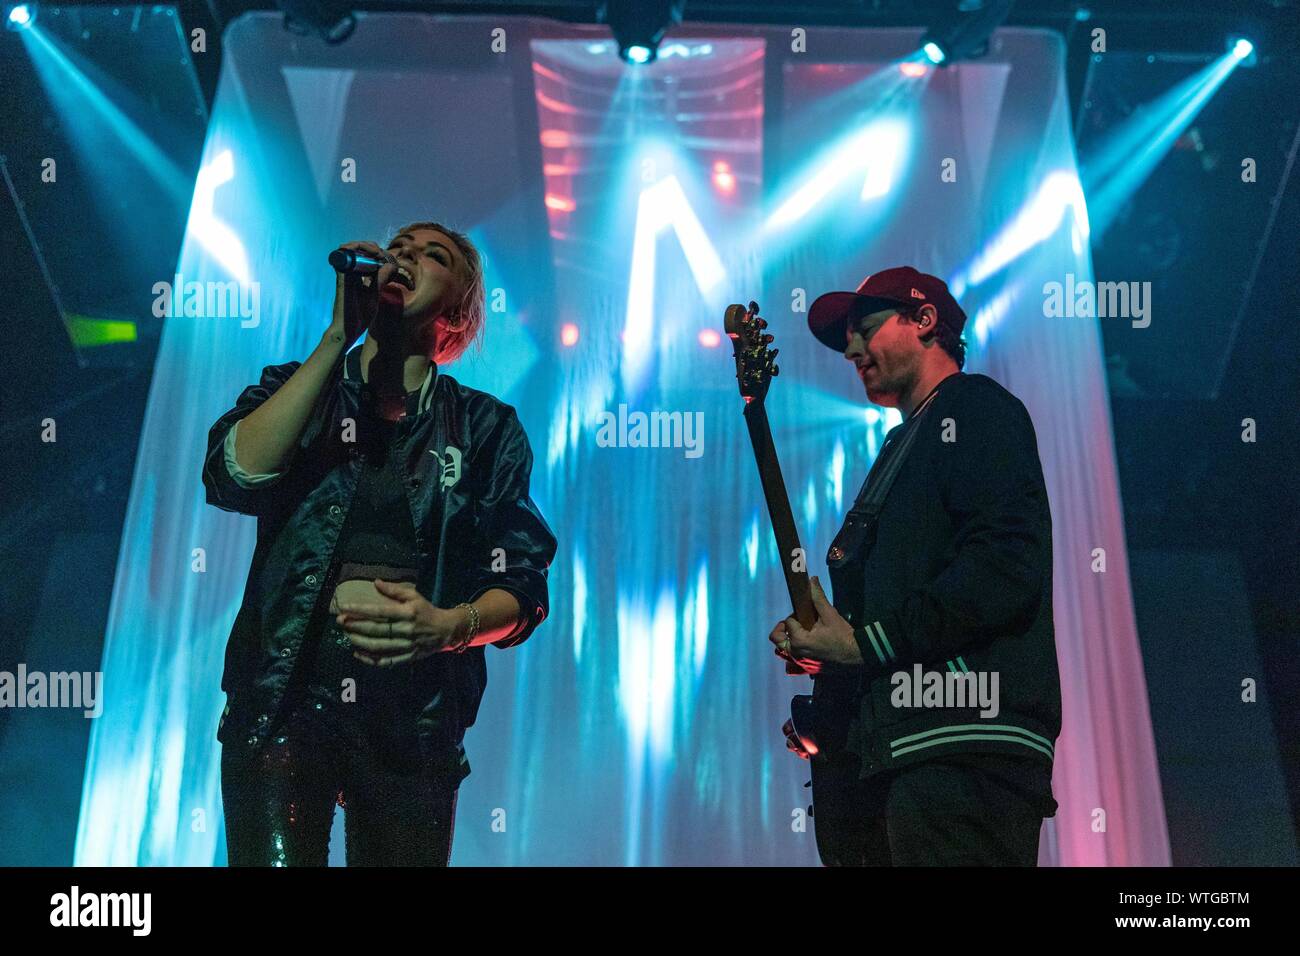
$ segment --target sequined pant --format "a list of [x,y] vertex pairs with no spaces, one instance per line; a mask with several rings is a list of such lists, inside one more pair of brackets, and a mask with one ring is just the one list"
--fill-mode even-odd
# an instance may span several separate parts
[[[228,860],[230,866],[326,866],[335,805],[345,807],[346,855],[348,865],[445,866],[449,861],[454,825],[457,784],[423,755],[411,721],[396,719],[409,705],[401,693],[406,685],[400,667],[380,669],[355,661],[346,639],[332,622],[320,641],[305,649],[300,665],[305,678],[294,683],[268,740],[256,749],[236,740],[223,745],[221,766]],[[345,676],[356,681],[355,701],[343,701],[340,686]]]

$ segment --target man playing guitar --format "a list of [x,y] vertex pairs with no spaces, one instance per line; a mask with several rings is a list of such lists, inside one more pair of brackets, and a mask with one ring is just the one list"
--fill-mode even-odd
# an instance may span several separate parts
[[1060,728],[1060,691],[1053,630],[1051,520],[1033,425],[1021,401],[987,376],[963,374],[965,315],[942,280],[903,266],[873,274],[854,292],[830,292],[814,302],[807,319],[814,337],[852,362],[872,404],[900,409],[906,419],[891,432],[827,557],[835,600],[829,600],[816,577],[810,583],[815,622],[802,613],[778,622],[768,636],[790,672],[814,675],[813,703],[804,728],[787,727],[790,748],[812,760],[815,828],[820,855],[827,865],[1035,865],[1042,819],[1057,810],[1050,787],[1055,744]]

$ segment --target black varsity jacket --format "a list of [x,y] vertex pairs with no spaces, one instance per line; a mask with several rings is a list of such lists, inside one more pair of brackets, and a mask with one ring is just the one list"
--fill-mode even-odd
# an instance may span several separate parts
[[905,427],[919,428],[880,512],[874,538],[831,575],[835,608],[853,624],[864,666],[816,680],[814,693],[820,719],[845,718],[838,739],[861,758],[861,776],[922,760],[954,754],[1001,753],[1047,762],[1049,772],[1061,723],[1060,690],[1053,627],[1051,518],[1033,425],[1023,404],[995,381],[983,375],[955,374],[942,382],[925,413],[894,428],[867,481],[877,474]]
[[[211,427],[202,478],[209,504],[258,518],[257,540],[243,599],[228,641],[222,687],[229,699],[217,735],[224,745],[255,747],[265,744],[322,590],[362,467],[356,443],[346,440],[345,425],[358,419],[363,387],[358,346],[346,357],[279,479],[253,488],[235,480],[226,462],[225,441],[228,431],[274,393],[302,363],[271,365]],[[417,405],[411,395],[407,416],[397,421],[394,439],[398,472],[406,488],[420,556],[417,590],[437,607],[469,602],[493,587],[515,594],[528,621],[524,629],[499,647],[523,642],[548,613],[547,569],[556,551],[556,539],[528,493],[533,453],[514,409],[486,393],[465,386],[434,368]],[[446,760],[448,773],[468,774],[462,743],[465,729],[473,723],[486,683],[485,649],[479,645],[459,654],[441,653],[408,664],[423,711],[413,716],[426,751]]]

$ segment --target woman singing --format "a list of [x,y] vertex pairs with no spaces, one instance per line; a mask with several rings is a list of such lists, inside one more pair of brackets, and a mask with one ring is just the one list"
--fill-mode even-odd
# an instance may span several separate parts
[[524,641],[548,613],[547,573],[557,542],[529,495],[531,447],[512,407],[439,371],[481,334],[485,316],[482,261],[468,237],[436,223],[420,222],[401,230],[385,251],[366,241],[344,246],[387,261],[375,276],[338,278],[332,323],[306,361],[271,366],[211,428],[203,476],[209,504],[258,518],[257,543],[242,603],[228,643],[223,682],[228,701],[218,730],[228,855],[230,865],[326,865],[334,804],[345,806],[348,865],[446,865],[450,854],[457,787],[469,770],[461,740],[475,717],[486,681],[485,644],[508,648]]

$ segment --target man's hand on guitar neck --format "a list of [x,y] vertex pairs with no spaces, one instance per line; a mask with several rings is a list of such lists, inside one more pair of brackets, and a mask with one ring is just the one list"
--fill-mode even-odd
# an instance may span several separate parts
[[816,576],[811,581],[811,598],[818,618],[812,627],[805,630],[793,616],[777,623],[769,635],[769,640],[775,645],[777,656],[794,663],[804,672],[812,675],[818,673],[825,664],[849,666],[861,665],[863,661],[850,623],[844,619],[828,600]]

